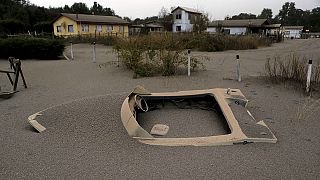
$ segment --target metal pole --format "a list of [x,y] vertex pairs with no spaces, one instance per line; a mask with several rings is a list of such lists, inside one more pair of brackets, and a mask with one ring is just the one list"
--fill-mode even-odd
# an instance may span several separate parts
[[73,48],[73,44],[71,40],[70,44],[71,58],[73,61],[74,59]]
[[96,60],[96,44],[97,43],[93,42],[93,61],[95,64]]
[[238,82],[241,82],[240,66],[240,62],[239,55],[236,55],[236,59],[237,63],[236,67],[237,71],[237,78]]
[[311,76],[312,72],[312,60],[309,60],[308,66],[307,77],[306,92],[309,93],[310,91]]
[[192,51],[188,50],[188,76],[190,76],[191,72],[190,73],[191,67],[191,55],[190,57],[191,52]]

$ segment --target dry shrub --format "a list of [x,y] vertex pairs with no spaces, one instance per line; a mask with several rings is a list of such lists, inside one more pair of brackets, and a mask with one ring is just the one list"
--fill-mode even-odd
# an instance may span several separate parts
[[[185,44],[180,41],[176,40],[172,35],[162,34],[154,34],[150,35],[140,36],[118,39],[114,48],[122,62],[127,68],[132,70],[135,72],[135,76],[152,76],[160,74],[164,76],[168,76],[176,74],[179,67],[187,67],[187,54],[185,50]],[[198,58],[193,57],[191,66],[194,70],[203,65]]]
[[[307,79],[308,61],[306,57],[301,58],[296,54],[291,54],[282,60],[280,56],[275,56],[272,61],[271,58],[267,58],[267,60],[265,64],[265,73],[267,78],[276,83],[281,82],[294,82],[304,88],[306,84]],[[312,72],[311,83],[314,89],[315,88],[320,86],[320,66],[319,61],[313,65]]]
[[239,36],[235,36],[219,34],[216,34],[212,35],[208,34],[206,35],[202,35],[198,38],[199,40],[197,45],[200,51],[214,51],[235,50],[255,49],[259,48],[257,47],[270,46],[272,42],[268,40],[255,35]]

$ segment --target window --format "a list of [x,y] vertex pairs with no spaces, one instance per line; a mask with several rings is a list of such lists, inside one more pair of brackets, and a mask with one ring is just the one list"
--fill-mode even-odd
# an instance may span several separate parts
[[122,33],[124,32],[124,26],[119,26],[119,32]]
[[176,26],[176,31],[179,32],[181,31],[181,26]]
[[230,29],[223,29],[223,32],[226,34],[230,34]]
[[74,32],[73,25],[68,25],[68,32]]
[[188,14],[188,20],[192,19],[191,18],[191,14]]
[[111,25],[107,25],[107,32],[112,32],[113,28],[113,26]]
[[181,19],[181,14],[176,14],[176,19]]
[[85,24],[82,24],[82,32],[89,32],[89,25]]
[[97,33],[98,32],[102,32],[102,25],[97,25],[96,28]]
[[57,28],[57,32],[62,32],[61,26],[60,26],[55,27]]

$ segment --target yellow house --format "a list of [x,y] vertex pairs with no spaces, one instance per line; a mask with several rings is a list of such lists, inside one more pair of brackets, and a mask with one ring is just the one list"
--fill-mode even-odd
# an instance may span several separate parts
[[77,14],[61,13],[54,21],[53,25],[54,31],[54,35],[59,36],[64,36],[64,37],[77,35],[86,36],[106,36],[110,35],[119,36],[123,36],[127,37],[129,34],[129,27],[128,29],[129,22],[126,21],[118,17],[114,16],[103,16],[95,15]]

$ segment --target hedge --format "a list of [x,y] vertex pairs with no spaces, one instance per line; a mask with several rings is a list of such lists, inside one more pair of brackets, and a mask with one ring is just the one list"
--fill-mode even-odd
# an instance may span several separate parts
[[6,39],[0,39],[0,58],[2,58],[6,59],[11,56],[16,58],[23,59],[55,59],[59,58],[62,54],[64,50],[65,46],[63,41],[59,40],[44,39],[36,38],[8,38]]

